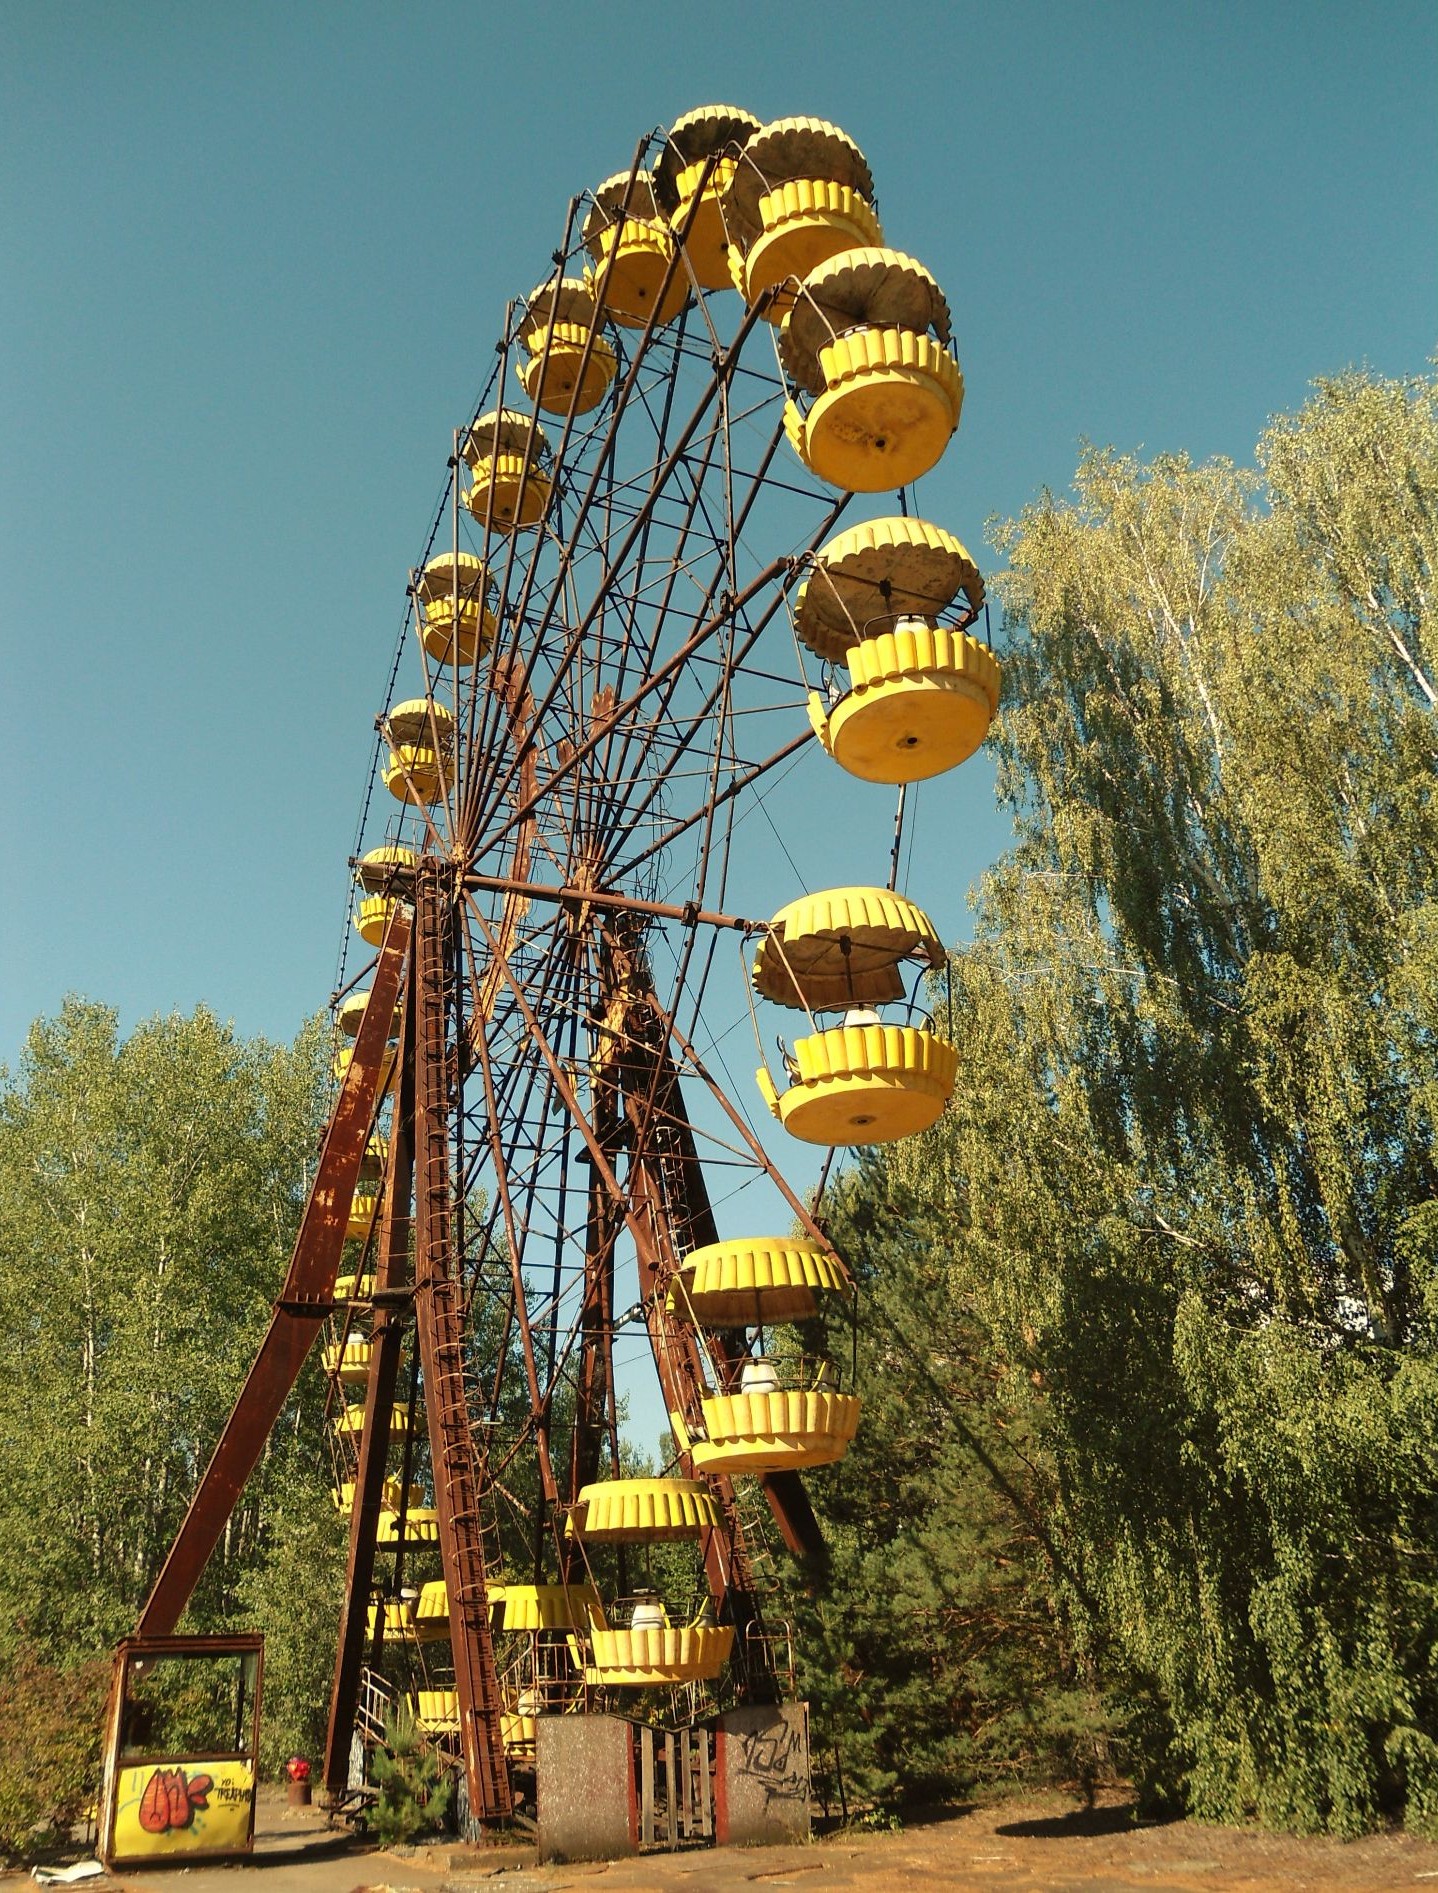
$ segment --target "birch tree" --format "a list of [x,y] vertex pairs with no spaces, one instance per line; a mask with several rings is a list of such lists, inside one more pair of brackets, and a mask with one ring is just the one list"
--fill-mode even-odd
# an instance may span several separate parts
[[[935,996],[963,1051],[953,1107],[929,1136],[884,1151],[853,1186],[872,1203],[912,1199],[957,1320],[981,1338],[995,1423],[1028,1442],[1044,1532],[1027,1536],[1076,1670],[1133,1705],[1128,1766],[1205,1815],[1351,1833],[1393,1814],[1430,1828],[1437,1822],[1438,1370],[1438,736],[1432,579],[1438,559],[1438,385],[1355,375],[1318,385],[1307,407],[1266,430],[1254,470],[1088,452],[1069,496],[1045,495],[995,535],[1005,556],[1005,705],[993,740],[1017,842],[978,890],[976,936]],[[916,1266],[892,1243],[878,1259],[890,1270]],[[965,1503],[952,1479],[933,1504]]]
[[[17,1635],[53,1652],[103,1648],[134,1621],[254,1353],[285,1269],[314,1162],[320,1100],[315,1027],[290,1048],[242,1041],[205,1011],[150,1020],[122,1040],[112,1010],[71,999],[57,1016],[34,1025],[15,1074],[0,1073],[0,1331],[6,1336],[6,1370],[0,1377],[0,1642]],[[255,1546],[265,1500],[264,1477],[247,1496],[196,1607],[202,1615],[220,1608]],[[310,1392],[295,1401],[287,1425],[297,1425]]]

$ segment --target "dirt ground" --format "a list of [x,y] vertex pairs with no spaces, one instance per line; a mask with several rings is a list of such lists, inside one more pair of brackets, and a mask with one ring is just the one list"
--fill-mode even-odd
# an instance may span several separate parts
[[[569,1887],[588,1893],[646,1893],[668,1887],[691,1893],[741,1893],[741,1889],[795,1887],[806,1893],[852,1888],[877,1893],[927,1886],[964,1890],[1021,1889],[1026,1893],[1156,1893],[1162,1889],[1232,1889],[1236,1893],[1288,1893],[1292,1889],[1343,1889],[1345,1893],[1384,1893],[1391,1888],[1438,1886],[1438,1846],[1390,1834],[1349,1843],[1283,1837],[1190,1822],[1136,1825],[1122,1795],[1106,1796],[1094,1811],[1082,1811],[1062,1795],[1030,1796],[938,1813],[897,1833],[835,1832],[803,1847],[705,1849],[606,1863],[537,1866],[532,1847],[443,1845],[386,1852],[329,1832],[319,1811],[290,1811],[277,1791],[261,1795],[255,1857],[246,1864],[122,1875],[124,1893],[557,1893]],[[84,1883],[102,1893],[117,1893],[114,1879]]]

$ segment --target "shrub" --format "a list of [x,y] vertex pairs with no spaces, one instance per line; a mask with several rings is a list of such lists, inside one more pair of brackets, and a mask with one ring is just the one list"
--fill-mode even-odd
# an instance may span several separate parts
[[0,1854],[29,1858],[69,1827],[96,1791],[102,1727],[109,1684],[109,1664],[95,1659],[62,1671],[24,1648],[0,1662]]
[[387,1844],[410,1842],[443,1826],[448,1811],[453,1788],[452,1777],[442,1758],[425,1741],[408,1710],[398,1705],[386,1721],[384,1747],[375,1754],[373,1772],[380,1794],[371,1824],[376,1837]]

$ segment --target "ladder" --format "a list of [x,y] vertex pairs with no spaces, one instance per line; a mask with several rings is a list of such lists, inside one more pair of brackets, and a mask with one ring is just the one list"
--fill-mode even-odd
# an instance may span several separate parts
[[502,1739],[501,1700],[490,1627],[488,1584],[479,1501],[479,1471],[465,1389],[462,1290],[453,1240],[450,1151],[451,1059],[447,1028],[451,985],[453,912],[444,863],[430,857],[421,863],[416,880],[415,1198],[416,1202],[415,1311],[424,1383],[444,1578],[447,1589],[461,1738],[471,1818],[489,1823],[511,1816],[512,1796]]

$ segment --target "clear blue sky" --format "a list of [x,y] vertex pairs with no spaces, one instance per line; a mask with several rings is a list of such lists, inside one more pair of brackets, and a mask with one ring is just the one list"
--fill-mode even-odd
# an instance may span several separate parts
[[[486,376],[505,301],[544,274],[569,195],[628,163],[639,134],[711,99],[836,119],[870,155],[890,240],[922,256],[949,292],[969,394],[959,440],[924,490],[924,509],[980,550],[984,520],[1069,479],[1081,436],[1126,447],[1248,457],[1267,414],[1299,403],[1310,378],[1365,361],[1388,374],[1420,371],[1437,338],[1438,7],[1422,4],[713,6],[140,5],[9,1],[0,30],[0,619],[5,649],[8,804],[0,926],[0,1060],[13,1060],[29,1020],[75,990],[119,1005],[124,1021],[203,1000],[243,1029],[285,1037],[328,995],[349,892],[345,865],[405,583],[439,490],[448,440]],[[945,931],[960,931],[965,884],[1003,841],[981,764],[920,834]]]

